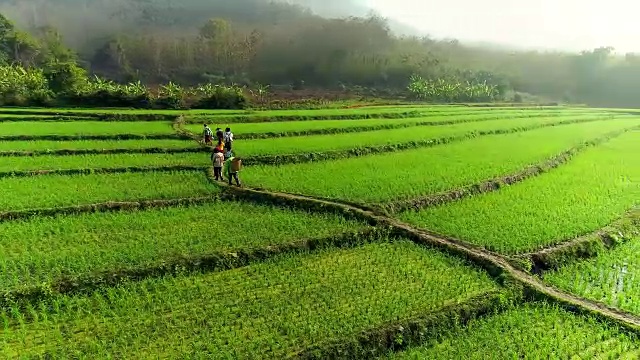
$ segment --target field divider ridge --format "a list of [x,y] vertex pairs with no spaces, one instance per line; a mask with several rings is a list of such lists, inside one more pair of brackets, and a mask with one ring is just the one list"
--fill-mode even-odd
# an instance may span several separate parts
[[547,301],[558,304],[569,311],[580,314],[588,314],[607,322],[612,322],[625,329],[634,333],[640,333],[640,317],[595,301],[585,299],[563,291],[544,283],[535,276],[521,270],[512,264],[514,260],[461,240],[445,236],[421,229],[417,229],[408,224],[379,213],[369,211],[348,205],[314,199],[295,195],[237,187],[226,187],[225,192],[239,199],[314,211],[340,213],[351,218],[367,221],[372,226],[380,226],[391,227],[395,236],[411,240],[419,244],[440,250],[463,259],[483,269],[501,284],[508,286],[514,286],[523,290],[526,299],[530,301]]
[[418,210],[441,205],[477,195],[500,190],[502,187],[512,185],[543,174],[569,162],[574,156],[591,147],[598,146],[624,134],[629,131],[640,129],[640,125],[608,133],[601,137],[584,142],[539,163],[530,165],[515,173],[501,176],[474,184],[446,191],[417,198],[377,204],[375,206],[389,213],[397,213],[410,210]]
[[522,297],[521,293],[507,289],[491,291],[472,297],[466,301],[456,304],[449,304],[438,310],[409,318],[391,322],[363,331],[349,338],[341,339],[319,344],[300,351],[288,357],[290,359],[318,360],[325,359],[360,359],[371,358],[384,355],[390,351],[400,351],[427,341],[448,333],[453,329],[467,325],[471,320],[498,313],[510,308],[511,304]]
[[469,123],[486,122],[494,120],[517,119],[529,119],[550,117],[545,114],[527,115],[528,114],[521,114],[510,116],[505,115],[501,116],[492,115],[478,118],[462,118],[455,120],[436,121],[432,120],[428,120],[416,122],[408,122],[392,123],[376,125],[351,127],[315,129],[296,131],[270,132],[264,132],[246,133],[234,135],[237,140],[247,140],[305,136],[324,135],[364,132],[371,131],[390,130],[417,127],[430,126],[440,126],[455,125]]
[[[262,115],[258,113],[242,115],[219,115],[215,117],[215,121],[229,123],[229,124],[238,123],[258,123],[273,122],[296,121],[310,121],[333,120],[355,120],[378,119],[397,119],[419,117],[429,112],[423,111],[406,111],[404,112],[390,112],[368,113],[339,114],[319,115]],[[190,116],[189,118],[185,118],[185,122],[192,124],[205,122],[214,120],[214,118],[208,117]]]
[[[0,116],[0,122],[7,121],[51,121],[50,119],[55,118],[59,121],[69,121],[86,120],[110,122],[127,121],[171,121],[177,116],[176,114],[142,113],[137,114],[115,113],[101,113],[98,108],[95,112],[62,112],[53,110],[45,111],[32,112],[16,110],[1,109],[0,114],[13,115],[19,115],[22,117],[8,118],[10,120],[3,120]],[[41,120],[38,119],[44,116],[49,117]],[[28,117],[28,115],[33,115],[33,117]]]
[[104,168],[86,168],[64,169],[40,170],[12,171],[4,172],[0,172],[0,178],[13,177],[27,177],[47,175],[74,175],[103,174],[132,173],[155,172],[190,171],[199,171],[203,170],[204,166],[186,165],[168,165],[164,166],[140,166]]
[[141,281],[146,279],[185,274],[218,272],[237,268],[265,261],[280,255],[315,251],[320,249],[331,248],[351,248],[370,243],[385,241],[393,241],[391,228],[385,227],[368,227],[366,228],[329,236],[294,240],[287,243],[277,244],[260,247],[245,248],[192,255],[175,256],[162,259],[156,259],[152,262],[133,267],[114,269],[102,270],[78,276],[64,276],[48,283],[5,290],[0,296],[0,309],[9,309],[13,307],[25,308],[59,295],[73,295],[90,293],[104,288],[113,287],[129,282]]
[[212,203],[220,200],[219,196],[217,194],[208,196],[167,199],[153,199],[133,201],[110,201],[99,203],[70,206],[47,208],[40,208],[17,210],[0,212],[0,221],[6,221],[26,219],[38,216],[45,216],[68,215],[87,213],[122,211],[131,211],[148,209],[153,208],[161,208],[181,206],[191,206]]
[[640,234],[640,208],[633,208],[607,226],[591,233],[572,239],[567,240],[553,246],[547,247],[538,251],[515,255],[513,257],[517,263],[524,261],[526,266],[533,274],[543,276],[545,272],[557,270],[576,261],[595,257],[604,252],[615,248],[629,241]]
[[131,148],[97,149],[67,149],[45,150],[8,151],[0,151],[0,157],[20,157],[51,156],[66,156],[89,155],[125,154],[168,154],[191,153],[199,153],[210,152],[207,148],[200,147],[182,148],[167,148],[149,147],[147,148]]
[[[371,207],[365,204],[354,202],[336,199],[319,197],[317,196],[311,196],[302,194],[288,193],[288,194],[312,199],[320,201],[329,202],[353,207],[362,209],[373,212],[379,211],[379,209],[375,207]],[[236,193],[232,192],[226,192],[224,191],[227,187],[224,182],[216,181],[214,176],[213,167],[209,167],[206,173],[208,179],[211,184],[219,186],[222,186],[223,191],[220,198],[230,201],[235,201],[238,199]],[[253,188],[254,190],[263,191],[270,191],[267,189],[257,188]],[[252,201],[251,197],[243,199],[244,200]]]
[[115,134],[113,135],[12,135],[0,136],[0,141],[41,141],[45,140],[58,141],[93,140],[191,140],[191,138],[177,134]]
[[263,155],[243,157],[243,165],[249,166],[264,165],[279,165],[305,163],[319,161],[335,160],[350,157],[355,157],[402,151],[420,148],[424,148],[447,144],[454,142],[467,140],[481,136],[509,134],[528,131],[549,127],[591,122],[602,121],[614,117],[607,117],[605,118],[596,118],[578,119],[542,124],[537,124],[526,126],[522,126],[506,129],[472,131],[460,135],[438,138],[434,138],[393,144],[346,149],[311,153],[300,153],[277,155]]
[[[34,121],[39,122],[65,122],[82,121],[91,120],[95,122],[96,118],[91,116],[76,117],[72,116],[44,116],[36,115],[32,117],[26,116],[22,116],[16,117],[8,117],[0,116],[0,122],[0,123],[9,122],[23,122],[27,121],[32,122]],[[1,116],[4,113],[0,112]]]

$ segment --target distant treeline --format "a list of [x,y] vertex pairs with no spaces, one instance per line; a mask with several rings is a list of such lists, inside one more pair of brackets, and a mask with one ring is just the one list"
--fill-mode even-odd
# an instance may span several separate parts
[[[294,89],[314,88],[341,89],[354,87],[385,90],[390,93],[406,93],[412,75],[431,82],[441,81],[459,84],[485,84],[516,100],[531,94],[552,100],[583,102],[600,106],[640,106],[640,55],[613,56],[611,48],[601,48],[579,54],[552,52],[522,52],[467,46],[455,41],[395,35],[385,19],[375,16],[329,19],[318,16],[298,4],[307,4],[311,1],[274,2],[263,0],[194,0],[178,5],[158,0],[26,0],[14,1],[0,0],[0,10],[17,22],[24,31],[11,41],[11,24],[0,25],[0,61],[39,66],[47,62],[63,62],[76,61],[92,73],[121,82],[140,81],[151,86],[171,81],[184,85],[211,83],[247,85],[252,84],[286,85]],[[66,50],[70,44],[74,51]]]

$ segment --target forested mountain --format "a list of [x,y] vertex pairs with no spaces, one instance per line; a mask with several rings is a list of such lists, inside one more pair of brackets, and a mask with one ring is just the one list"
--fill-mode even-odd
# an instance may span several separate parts
[[[640,95],[640,58],[634,54],[613,57],[611,49],[603,48],[578,54],[557,52],[513,51],[489,47],[464,45],[455,41],[398,35],[386,19],[373,15],[358,0],[232,0],[0,0],[0,13],[17,24],[17,28],[35,35],[40,47],[57,49],[59,56],[68,57],[61,49],[67,44],[78,54],[82,65],[94,73],[121,81],[140,80],[152,85],[169,81],[190,84],[213,82],[248,84],[256,83],[336,89],[355,86],[383,89],[405,89],[412,74],[428,79],[442,79],[458,82],[485,82],[553,99],[586,102],[598,105],[637,106]],[[42,50],[19,52],[15,47],[3,55],[6,59],[28,64]]]

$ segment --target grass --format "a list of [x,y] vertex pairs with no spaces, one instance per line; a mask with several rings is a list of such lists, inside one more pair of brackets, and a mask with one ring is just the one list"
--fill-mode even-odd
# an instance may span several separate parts
[[[469,123],[441,126],[425,126],[388,130],[365,131],[365,132],[297,137],[287,137],[271,139],[262,139],[237,141],[233,146],[238,156],[274,155],[284,154],[318,152],[342,150],[371,146],[378,146],[430,139],[437,139],[454,136],[461,136],[483,131],[507,130],[525,126],[554,123],[579,119],[598,119],[598,116],[588,115],[587,116],[571,117],[520,119],[516,120],[510,119],[494,120],[485,122]],[[640,119],[636,119],[636,123],[640,124]]]
[[242,110],[226,110],[222,109],[214,110],[207,109],[195,110],[181,110],[159,109],[143,109],[121,108],[39,108],[31,107],[29,108],[0,108],[0,113],[22,113],[27,114],[50,113],[55,113],[63,115],[69,113],[81,113],[89,115],[98,114],[129,114],[133,115],[144,114],[180,115],[186,113],[191,114],[207,114],[212,115],[227,114],[242,113]]
[[593,259],[580,261],[564,267],[557,271],[545,273],[545,281],[575,294],[616,307],[640,316],[640,284],[637,280],[640,276],[640,260],[638,256],[640,249],[640,235],[633,239]]
[[[354,230],[364,227],[360,223],[349,221],[336,215],[316,215],[298,211],[288,211],[273,207],[231,202],[221,202],[184,208],[179,207],[130,212],[112,212],[50,217],[0,223],[0,242],[4,253],[0,261],[0,291],[9,290],[17,287],[52,282],[62,276],[74,277],[93,272],[142,267],[148,264],[156,264],[180,256],[194,256],[219,252],[231,252],[286,243],[299,239],[333,236],[349,230]],[[233,218],[233,226],[228,220]]]
[[154,279],[86,296],[67,297],[61,296],[52,301],[51,309],[35,309],[36,322],[22,324],[11,319],[22,318],[19,314],[5,314],[4,356],[39,356],[47,354],[55,358],[65,358],[71,355],[92,358],[194,358],[215,355],[221,358],[242,358],[257,357],[281,359],[295,351],[319,342],[353,335],[362,330],[382,325],[388,322],[434,311],[448,304],[454,304],[497,288],[486,275],[464,265],[461,261],[407,242],[368,244],[355,249],[325,251],[312,255],[284,256],[264,263],[218,273],[186,277]]
[[178,149],[199,147],[198,144],[190,140],[174,140],[168,139],[166,140],[88,140],[66,141],[52,141],[48,140],[38,141],[0,141],[0,152],[5,151],[35,151],[58,150],[99,149],[136,149],[155,148]]
[[607,225],[630,208],[639,204],[640,192],[640,164],[638,156],[640,152],[640,131],[632,131],[597,147],[589,149],[578,155],[569,163],[549,173],[494,192],[435,208],[426,209],[419,212],[406,212],[400,217],[409,223],[445,234],[455,236],[493,250],[509,254],[534,250],[591,232]]
[[0,187],[3,191],[3,195],[0,199],[0,212],[25,209],[57,207],[111,201],[131,201],[147,199],[165,199],[206,195],[216,192],[215,187],[208,182],[203,172],[166,172],[158,173],[151,172],[147,173],[99,174],[64,176],[63,175],[13,178],[0,178]]
[[248,185],[286,192],[297,193],[361,202],[373,203],[414,198],[471,184],[494,177],[511,173],[550,157],[581,143],[601,136],[606,133],[640,124],[638,120],[628,119],[559,126],[506,135],[491,135],[437,147],[404,151],[387,154],[345,159],[337,161],[274,166],[254,166],[245,168],[241,176]]
[[[189,117],[239,116],[243,115],[264,117],[273,116],[286,116],[290,115],[299,116],[325,116],[359,114],[374,114],[382,112],[377,108],[369,108],[342,109],[338,108],[306,110],[268,110],[264,111],[248,110],[211,110],[207,109],[189,110],[174,110],[111,108],[0,108],[0,113],[9,116],[13,114],[35,115],[42,114],[49,114],[53,113],[62,115],[69,114],[106,115],[112,114],[117,115],[144,115],[155,114],[159,115],[176,116],[183,115]],[[410,111],[447,110],[470,110],[469,108],[454,106],[409,106],[405,107],[393,107],[384,109],[384,113],[398,113]]]
[[212,164],[209,155],[205,153],[180,153],[178,154],[112,154],[82,155],[62,156],[48,155],[29,157],[4,157],[0,163],[0,172],[71,169],[100,168],[147,167],[156,167],[176,165],[192,165],[197,166],[201,165],[203,169]]
[[91,135],[112,135],[125,134],[146,135],[175,134],[170,122],[135,122],[131,121],[113,122],[89,121],[59,122],[49,122],[25,121],[23,122],[8,122],[0,123],[0,136],[18,136],[22,135],[27,136],[64,135],[70,136]]
[[[413,329],[416,319],[433,319],[424,335],[431,342],[388,357],[420,359],[461,358],[640,358],[638,339],[586,316],[575,316],[550,305],[534,303],[472,321],[468,326],[446,324],[482,311],[484,296],[504,291],[486,273],[453,256],[403,240],[355,241],[342,249],[326,247],[331,241],[321,241],[311,254],[293,245],[307,239],[341,239],[340,235],[370,228],[340,215],[289,210],[272,206],[214,200],[220,189],[208,181],[204,169],[211,164],[207,153],[119,154],[0,157],[0,172],[52,169],[113,168],[136,166],[197,165],[202,171],[0,177],[0,212],[116,201],[209,197],[211,202],[172,207],[45,216],[0,221],[0,320],[3,324],[0,358],[288,358],[309,349],[349,351],[364,331],[372,331],[362,349],[385,348],[388,335]],[[640,119],[620,114],[615,120],[593,109],[551,108],[481,108],[410,105],[355,109],[251,111],[185,111],[66,109],[28,109],[17,117],[34,117],[24,122],[0,122],[0,135],[162,135],[175,133],[169,121],[36,121],[46,112],[65,114],[112,114],[114,119],[127,120],[146,114],[207,118],[209,123],[257,118],[297,116],[303,119],[411,112],[425,114],[419,118],[280,122],[230,125],[238,136],[249,133],[284,133],[467,119],[487,121],[319,136],[314,135],[262,140],[238,140],[234,146],[240,156],[317,153],[458,136],[471,138],[445,145],[311,163],[274,166],[246,166],[240,177],[248,186],[368,203],[411,199],[513,173],[590,140],[640,124]],[[640,131],[634,131],[580,154],[559,169],[493,193],[417,213],[401,213],[401,219],[475,242],[509,254],[542,247],[599,228],[636,204],[640,194]],[[640,287],[635,285],[640,237],[600,257],[568,266],[545,276],[545,280],[570,291],[640,315]],[[15,141],[0,142],[0,151],[23,151],[101,149],[197,148],[195,141],[173,140],[72,141]],[[599,120],[508,134],[472,137],[481,132],[595,119]],[[460,314],[441,312],[459,304]],[[119,275],[136,279],[118,284]],[[192,126],[199,135],[201,123]],[[510,303],[505,294],[500,304]]]
[[[446,113],[442,114],[438,113],[411,118],[389,119],[332,120],[291,121],[256,123],[241,123],[229,125],[224,123],[210,124],[211,129],[218,127],[223,129],[229,126],[236,135],[269,133],[282,134],[318,130],[335,129],[339,129],[343,130],[351,128],[385,126],[397,125],[402,126],[409,126],[426,122],[437,123],[445,121],[488,120],[493,120],[525,117],[529,118],[544,117],[567,116],[576,115],[576,113],[567,111],[551,112],[540,112],[511,110],[511,111],[483,113],[464,113],[457,116],[450,116],[457,113]],[[195,134],[201,134],[203,130],[202,124],[185,124],[185,128]]]
[[592,318],[579,317],[550,305],[531,304],[483,319],[472,321],[466,329],[456,329],[450,334],[427,345],[390,355],[386,358],[392,360],[455,359],[481,360],[488,359],[624,359],[631,360],[640,357],[640,343],[637,338],[625,334],[615,328],[596,321]]
[[[2,113],[2,109],[0,109],[0,121],[10,121],[13,119],[20,119],[18,120],[30,119],[42,121],[43,120],[54,120],[59,118],[61,116],[42,115],[29,113],[17,114],[10,114]],[[86,118],[84,119],[77,119],[80,120],[87,120]]]

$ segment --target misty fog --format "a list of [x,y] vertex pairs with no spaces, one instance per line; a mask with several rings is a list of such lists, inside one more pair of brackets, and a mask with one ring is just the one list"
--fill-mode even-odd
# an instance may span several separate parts
[[436,1],[431,0],[368,0],[367,5],[375,9],[385,16],[401,21],[422,31],[437,37],[457,38],[463,41],[488,42],[521,48],[556,49],[579,51],[604,46],[611,46],[622,53],[640,51],[640,26],[637,26],[637,14],[640,9],[640,4],[627,0],[528,0],[524,1],[502,0],[487,0],[483,1],[463,0]]
[[[25,42],[22,51],[0,52],[0,62],[42,66],[44,58],[67,61],[71,58],[63,48],[67,46],[77,54],[77,64],[90,73],[120,82],[139,81],[153,85],[173,81],[182,84],[216,83],[269,84],[292,88],[340,89],[363,88],[380,96],[381,91],[393,96],[405,92],[412,76],[453,84],[476,83],[501,87],[512,98],[529,97],[604,105],[635,106],[640,95],[640,56],[631,52],[639,50],[640,29],[632,21],[636,6],[621,0],[604,2],[569,0],[544,0],[517,2],[506,0],[469,1],[451,0],[445,2],[402,0],[192,0],[188,1],[156,0],[0,0],[0,14],[39,40]],[[564,51],[541,51],[537,49],[560,49]]]

